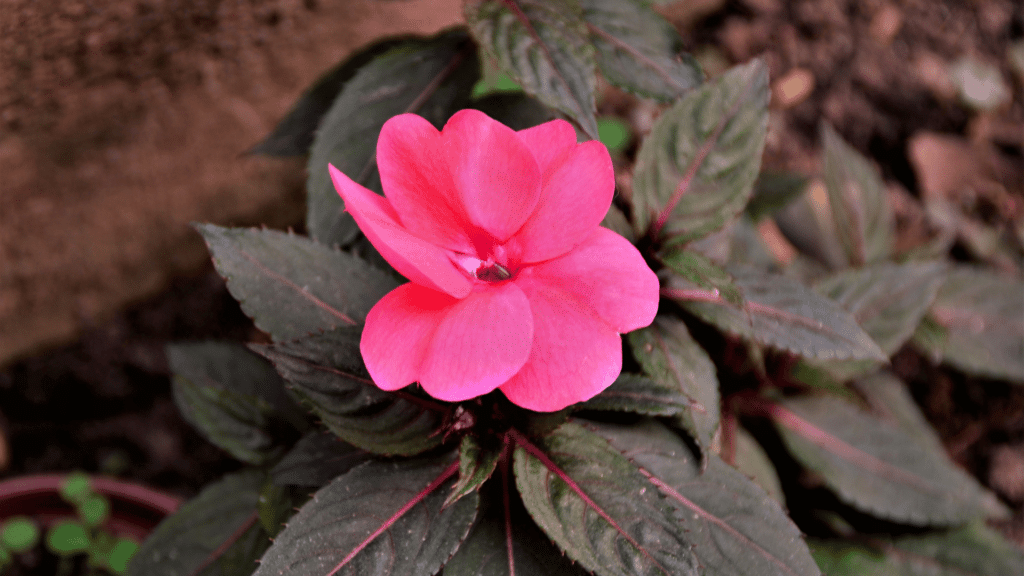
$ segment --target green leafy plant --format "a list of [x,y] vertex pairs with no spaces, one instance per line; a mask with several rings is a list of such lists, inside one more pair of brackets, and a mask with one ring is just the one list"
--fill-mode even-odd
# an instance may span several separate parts
[[[273,342],[249,346],[210,342],[173,345],[168,350],[176,400],[185,416],[211,441],[250,466],[209,486],[157,529],[128,567],[130,575],[555,575],[767,575],[968,573],[993,576],[1024,572],[1024,555],[984,523],[1009,514],[998,498],[953,463],[888,361],[908,347],[939,363],[994,379],[1024,383],[1024,280],[951,261],[946,252],[896,254],[894,220],[878,170],[828,126],[822,126],[824,201],[811,205],[803,176],[761,171],[768,121],[768,73],[762,61],[748,61],[707,82],[669,23],[639,0],[466,1],[467,26],[427,38],[384,39],[349,58],[313,86],[256,152],[309,156],[307,236],[264,230],[198,226],[231,293]],[[625,368],[613,385],[589,400],[554,413],[531,413],[495,393],[460,402],[441,402],[412,386],[390,393],[375,386],[360,355],[361,327],[373,305],[402,282],[343,208],[327,172],[329,162],[357,184],[382,192],[374,147],[383,124],[396,114],[414,112],[439,127],[461,108],[473,107],[518,130],[561,116],[573,123],[582,139],[609,137],[595,106],[598,73],[618,88],[664,103],[664,109],[637,150],[629,187],[621,188],[604,224],[631,239],[660,278],[662,301],[654,323],[624,336]],[[774,259],[755,229],[755,220],[773,217],[801,251],[787,268]],[[786,469],[800,468],[816,485],[801,485]]]
[[57,557],[56,571],[58,575],[71,574],[77,563],[83,563],[88,574],[124,574],[129,561],[140,546],[135,540],[113,534],[104,527],[110,515],[110,501],[104,496],[94,491],[88,475],[76,472],[68,475],[60,485],[60,497],[75,509],[75,516],[59,520],[43,530],[36,519],[20,516],[7,519],[0,528],[0,570],[5,570],[14,564],[17,555],[25,554],[41,545],[50,553]]

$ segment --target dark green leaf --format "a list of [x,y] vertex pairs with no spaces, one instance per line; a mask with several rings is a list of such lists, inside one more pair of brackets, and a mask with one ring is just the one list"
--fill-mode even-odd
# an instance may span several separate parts
[[647,421],[633,426],[595,425],[596,432],[609,440],[612,446],[644,470],[676,510],[684,530],[683,534],[704,570],[717,576],[816,576],[820,574],[805,545],[799,530],[775,501],[742,473],[726,464],[712,454],[704,472],[686,444],[669,429],[653,421]]
[[[444,568],[443,576],[587,576],[587,572],[575,565],[553,544],[524,513],[512,515],[509,524],[505,523],[501,506],[492,505],[473,528],[468,537]],[[512,556],[510,561],[508,553],[508,542],[511,540]],[[511,529],[511,533],[506,535],[506,525]]]
[[662,262],[673,272],[681,278],[697,287],[715,293],[728,303],[737,307],[742,307],[744,300],[741,292],[728,273],[705,256],[694,251],[680,248],[670,250],[661,257]]
[[483,50],[498,64],[499,68],[519,83],[525,91],[551,107],[563,112],[576,121],[591,138],[598,139],[595,108],[596,67],[593,48],[588,39],[588,32],[577,0],[472,0],[465,3],[465,16],[472,33]]
[[804,193],[809,182],[809,177],[797,173],[765,170],[761,172],[755,181],[753,194],[745,209],[750,218],[755,222],[780,210]]
[[728,269],[747,302],[741,311],[728,305],[715,294],[701,291],[667,289],[666,293],[693,314],[728,333],[805,357],[828,360],[859,359],[887,360],[887,356],[857,324],[854,318],[835,302],[816,293],[793,279],[752,269],[736,267]]
[[257,327],[268,333],[276,340],[289,340],[341,326],[361,324],[372,305],[399,284],[392,276],[369,265],[359,258],[327,247],[303,237],[271,230],[224,228],[209,224],[197,226],[207,242],[218,272],[226,278],[229,291],[239,301],[244,312],[253,319]]
[[703,73],[693,56],[682,53],[683,42],[674,26],[652,9],[632,0],[580,0],[583,10],[583,16],[596,49],[597,61],[605,78],[612,83],[633,93],[667,102],[674,100],[703,81]]
[[442,427],[447,406],[404,393],[385,392],[376,387],[365,370],[359,350],[359,333],[358,329],[346,328],[288,343],[253,347],[256,351],[268,358],[291,386],[291,390],[303,400],[335,435],[355,446],[379,454],[410,455],[420,453],[438,445],[443,441]]
[[272,468],[271,475],[277,485],[288,485],[314,487],[319,488],[359,464],[369,459],[371,454],[342,441],[331,432],[313,432],[300,439],[290,451]]
[[1003,539],[999,534],[979,522],[952,531],[905,537],[892,540],[871,539],[868,546],[844,542],[811,541],[812,554],[824,572],[830,576],[1001,576],[1024,574],[1024,555],[1017,547]]
[[468,533],[476,517],[479,498],[473,492],[446,509],[443,504],[453,482],[456,466],[449,458],[386,462],[369,461],[353,469],[316,493],[290,521],[264,556],[254,576],[324,576],[337,574],[356,576],[433,576],[454,552]]
[[[262,533],[257,521],[257,508],[260,489],[267,478],[261,471],[250,470],[226,476],[219,481],[206,487],[197,497],[187,502],[176,512],[160,523],[132,559],[128,567],[127,576],[189,576],[199,573],[204,575],[243,576],[251,573],[259,556],[269,542],[267,535]],[[231,547],[225,552],[219,548],[230,541]],[[205,566],[209,567],[202,571],[197,570]]]
[[886,259],[891,255],[893,248],[894,221],[885,186],[878,171],[869,161],[843,140],[839,134],[823,122],[819,127],[823,146],[823,166],[824,178],[837,233],[849,265],[858,266]]
[[734,430],[734,463],[736,468],[745,475],[750,478],[770,496],[782,505],[785,506],[785,496],[774,464],[762,447],[746,429],[737,425]]
[[602,438],[573,423],[566,423],[547,436],[536,446],[519,439],[514,455],[514,469],[518,488],[527,510],[540,527],[573,559],[600,576],[658,575],[675,576],[698,575],[697,563],[672,510],[640,471]]
[[285,488],[268,479],[261,488],[257,510],[260,524],[264,531],[273,539],[278,534],[295,510],[291,493]]
[[264,464],[280,456],[284,449],[280,442],[285,417],[301,427],[305,425],[303,415],[285,393],[283,381],[270,364],[240,345],[223,341],[167,345],[168,364],[174,375],[172,382],[175,401],[183,416],[212,443],[229,452],[234,457],[250,464]]
[[849,267],[842,247],[831,211],[827,192],[824,185],[818,180],[808,185],[807,192],[775,213],[774,219],[785,238],[802,254],[813,258],[816,262],[833,270],[843,269]]
[[1024,281],[1014,277],[1008,277],[966,266],[959,266],[952,271],[939,291],[930,312],[931,323],[920,330],[914,337],[915,344],[941,359],[967,372],[1024,383],[1024,287]]
[[684,243],[704,237],[721,228],[743,211],[750,197],[760,166],[767,128],[768,80],[767,67],[758,59],[748,64],[735,67],[716,80],[690,92],[662,114],[638,152],[633,184],[634,220],[640,232],[650,229],[669,244]]
[[951,462],[945,453],[928,450],[900,429],[859,410],[843,401],[829,397],[805,397],[787,401],[784,405],[770,404],[768,410],[785,443],[796,459],[822,476],[825,482],[842,500],[859,509],[886,519],[918,525],[954,525],[985,516],[1002,516],[1007,512],[994,496]]
[[691,409],[694,400],[688,396],[675,385],[658,381],[643,375],[622,373],[611,386],[587,402],[578,407],[583,410],[591,410],[629,412],[653,416],[677,416]]
[[502,449],[498,447],[481,446],[480,442],[470,435],[466,435],[461,440],[459,452],[459,475],[458,480],[445,503],[445,507],[450,505],[467,494],[477,491],[492,475],[502,454]]
[[343,209],[342,202],[329,177],[328,164],[332,164],[359,184],[380,192],[379,176],[376,169],[376,143],[383,124],[393,116],[403,113],[417,113],[439,127],[457,110],[466,107],[471,89],[479,76],[479,65],[471,42],[463,30],[443,32],[434,38],[406,40],[362,66],[347,83],[322,120],[310,150],[307,186],[307,226],[310,236],[326,245],[345,244],[353,239],[357,231],[354,221]]
[[472,104],[474,108],[479,110],[496,120],[515,130],[521,130],[535,126],[553,119],[553,115],[551,111],[537,100],[520,92],[521,93],[502,93],[492,94],[476,100]]
[[933,300],[944,278],[945,266],[939,263],[914,263],[898,264],[884,262],[856,270],[841,272],[816,283],[814,287],[815,291],[837,302],[853,315],[856,321],[887,355],[895,353],[912,335]]
[[651,326],[628,333],[627,339],[635,357],[647,374],[664,386],[670,386],[689,399],[689,409],[682,411],[678,418],[681,425],[692,434],[706,456],[719,426],[720,406],[719,389],[715,366],[706,353],[692,337],[682,321],[670,316],[659,316]]
[[861,394],[866,401],[872,413],[895,425],[930,452],[943,453],[945,448],[934,428],[930,425],[911,395],[905,383],[888,371],[880,371],[869,376],[859,379],[853,383],[853,387]]
[[205,438],[241,461],[258,465],[265,464],[277,458],[283,453],[284,447],[277,443],[271,431],[273,408],[260,398],[242,395],[226,389],[198,385],[181,376],[175,376],[172,381],[174,400],[185,419],[203,434]]
[[409,37],[392,37],[374,43],[359,50],[322,76],[302,94],[289,112],[278,124],[272,133],[251,149],[249,153],[275,156],[301,156],[307,154],[313,142],[316,129],[343,87],[361,67],[377,56],[402,43],[410,41]]

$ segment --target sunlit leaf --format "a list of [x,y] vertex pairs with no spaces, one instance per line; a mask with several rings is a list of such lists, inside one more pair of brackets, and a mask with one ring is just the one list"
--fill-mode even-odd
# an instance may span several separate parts
[[678,415],[678,419],[682,426],[693,435],[703,452],[707,454],[719,425],[720,407],[719,389],[715,366],[707,354],[693,338],[682,321],[670,316],[659,316],[652,325],[629,333],[627,339],[635,357],[647,374],[664,386],[671,386],[689,400],[689,407]]
[[269,540],[258,524],[257,509],[260,491],[267,476],[259,471],[250,470],[229,475],[205,488],[198,496],[187,502],[173,514],[161,522],[133,557],[126,572],[127,576],[192,576],[198,574],[206,575],[241,576],[252,573],[260,554],[265,550]]
[[1024,574],[1024,552],[981,523],[974,523],[951,531],[890,539],[872,538],[869,546],[845,542],[810,541],[813,556],[824,572],[830,576],[1001,576]]
[[767,128],[768,80],[767,67],[758,59],[748,64],[735,67],[719,78],[688,93],[660,116],[638,153],[633,182],[634,219],[640,233],[652,229],[669,244],[683,243],[701,238],[721,228],[742,212],[750,197],[760,166]]
[[197,225],[208,245],[217,271],[226,279],[228,290],[258,327],[277,340],[288,340],[339,327],[360,324],[372,306],[399,283],[392,276],[371,266],[361,259],[314,242],[307,238],[266,229],[225,228],[209,224]]
[[886,354],[892,355],[910,338],[926,312],[944,279],[945,266],[940,263],[925,263],[913,262],[902,264],[885,262],[854,270],[841,272],[816,283],[814,287],[815,291],[837,302],[852,314],[858,323]]
[[816,576],[820,574],[805,545],[799,530],[775,501],[741,472],[712,455],[703,473],[699,463],[685,443],[669,429],[651,420],[632,426],[594,425],[596,432],[609,440],[612,446],[645,471],[675,509],[684,529],[683,536],[690,544],[705,573],[720,576]]
[[623,576],[644,575],[683,576],[699,574],[697,563],[672,510],[640,471],[602,438],[575,423],[567,423],[540,440],[537,445],[519,442],[514,454],[514,471],[519,492],[530,515],[555,543],[585,568],[601,576]]
[[693,57],[682,52],[683,42],[674,26],[652,9],[632,0],[580,0],[583,10],[583,16],[595,47],[598,65],[606,79],[619,87],[639,95],[665,101],[671,101],[703,82],[703,73]]
[[374,43],[359,50],[316,80],[299,98],[288,113],[278,124],[270,135],[253,147],[250,153],[277,156],[299,156],[307,154],[313,142],[316,129],[345,84],[350,80],[361,67],[377,56],[411,39],[407,37],[391,37]]
[[465,3],[465,16],[471,31],[482,49],[529,94],[574,119],[591,138],[598,138],[595,111],[596,67],[594,53],[578,0],[470,0]]
[[467,106],[470,90],[479,77],[479,65],[472,43],[463,30],[452,30],[427,39],[408,39],[377,56],[361,67],[346,84],[320,123],[310,150],[307,185],[307,228],[311,237],[326,245],[345,244],[352,240],[358,230],[352,217],[343,211],[343,204],[329,177],[328,164],[332,164],[355,181],[375,191],[381,192],[376,165],[376,145],[381,128],[388,119],[402,113],[416,113],[426,118],[439,128],[456,111]]
[[370,576],[433,576],[454,552],[468,533],[476,517],[478,502],[476,493],[469,494],[448,508],[442,507],[457,468],[449,457],[389,462],[370,461],[355,468],[320,490],[292,518],[263,557],[254,576],[327,576],[331,575]]
[[991,272],[960,265],[950,273],[938,293],[929,314],[931,321],[914,335],[914,343],[934,356],[967,372],[1024,383],[1024,287],[1024,282],[1018,278],[1001,276]]
[[790,400],[781,405],[771,403],[767,409],[788,448],[798,461],[821,475],[825,482],[843,501],[863,511],[886,519],[918,525],[954,525],[982,517],[1004,516],[1007,512],[994,496],[979,485],[976,480],[954,465],[945,453],[928,450],[899,428],[859,410],[844,401],[829,397],[803,397]]
[[305,424],[303,415],[285,393],[283,381],[270,364],[241,345],[223,342],[174,343],[167,346],[168,364],[174,376],[172,382],[175,402],[184,417],[212,443],[222,448],[239,460],[253,464],[264,464],[280,456],[284,448],[281,442],[287,419],[302,428]]
[[894,221],[885,186],[877,169],[870,161],[845,142],[838,133],[823,122],[819,128],[823,145],[823,174],[837,234],[849,265],[857,266],[886,259],[891,255],[893,248]]
[[281,486],[293,485],[319,488],[345,472],[371,458],[371,454],[342,441],[331,432],[313,432],[300,439],[293,447],[271,470],[271,476],[274,482]]
[[693,314],[728,333],[808,358],[825,359],[872,359],[886,362],[887,356],[858,325],[852,315],[832,300],[819,295],[794,279],[749,268],[730,267],[729,271],[747,302],[741,310],[727,304],[717,295],[703,291],[675,290],[670,286],[666,293]]
[[269,346],[253,346],[254,350],[268,358],[288,383],[293,392],[309,405],[331,432],[354,446],[379,454],[411,455],[425,451],[441,443],[445,406],[404,393],[385,392],[375,386],[367,373],[359,351],[359,331],[355,329],[341,329],[288,343],[280,343]]

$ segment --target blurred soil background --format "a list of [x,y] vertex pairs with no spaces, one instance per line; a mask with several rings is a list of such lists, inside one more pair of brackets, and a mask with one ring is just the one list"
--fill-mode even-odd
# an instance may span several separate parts
[[[243,153],[267,133],[309,83],[355,48],[379,36],[405,32],[429,33],[462,20],[458,0],[116,0],[3,0],[0,4],[0,475],[69,470],[115,473],[187,496],[234,465],[184,425],[172,403],[163,346],[173,340],[215,338],[250,340],[260,337],[213,272],[200,238],[187,226],[190,221],[300,228],[303,211],[303,161],[250,157]],[[1024,5],[1014,0],[683,0],[659,5],[711,75],[754,56],[764,57],[771,71],[773,98],[765,167],[819,175],[818,122],[825,121],[882,169],[897,216],[899,251],[947,241],[954,258],[983,262],[1007,273],[1020,273],[1024,226]],[[893,361],[955,458],[1017,511],[1003,531],[1024,546],[1024,387],[978,379],[941,368],[907,347]],[[659,108],[606,88],[599,111],[624,118],[637,136],[648,130]],[[761,228],[783,260],[791,250],[770,223]]]

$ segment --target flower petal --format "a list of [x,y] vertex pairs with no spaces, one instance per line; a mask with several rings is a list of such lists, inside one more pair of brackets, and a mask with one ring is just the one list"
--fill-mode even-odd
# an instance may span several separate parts
[[347,211],[351,213],[362,231],[381,254],[398,272],[413,282],[458,297],[465,297],[471,290],[471,282],[450,260],[445,250],[412,234],[402,224],[387,200],[356,183],[330,164],[329,171],[333,182],[344,202]]
[[520,228],[534,210],[540,193],[540,172],[533,154],[521,141],[516,132],[476,110],[461,110],[450,118],[441,134],[452,177],[469,220],[502,243]]
[[403,114],[391,118],[383,125],[377,145],[377,161],[383,190],[403,225],[414,235],[446,248],[466,253],[473,248],[467,236],[470,224],[462,204],[462,200],[455,187],[448,162],[442,155],[442,135],[430,122],[415,114]]
[[539,262],[565,254],[586,237],[603,219],[611,204],[615,186],[614,171],[611,159],[606,147],[596,140],[577,145],[569,152],[548,166],[540,198],[534,212],[516,236],[516,240],[522,248],[522,262]]
[[636,248],[621,236],[605,228],[598,227],[570,252],[563,256],[522,270],[519,276],[557,287],[589,306],[599,318],[621,333],[649,325],[655,317],[659,302],[659,281]]
[[587,400],[610,386],[621,371],[622,359],[621,339],[616,330],[597,317],[592,310],[573,295],[538,281],[525,279],[516,283],[521,286],[529,299],[534,319],[534,336],[530,356],[525,365],[500,388],[510,401],[521,407],[542,412],[556,411],[575,403]]
[[377,386],[384,390],[398,390],[418,380],[420,367],[426,354],[439,321],[450,306],[459,301],[444,293],[429,289],[413,283],[406,283],[391,291],[375,304],[367,316],[360,343],[360,350],[368,371]]
[[565,156],[574,150],[577,144],[577,134],[570,124],[566,120],[556,119],[518,132],[520,139],[534,155],[540,169],[542,176],[547,174],[551,166],[561,164]]
[[505,382],[522,368],[530,353],[534,330],[534,322],[529,301],[516,283],[508,282],[478,289],[465,298],[448,307],[436,326],[430,346],[423,360],[419,380],[425,391],[433,397],[448,401],[458,401],[476,397],[490,392]]

